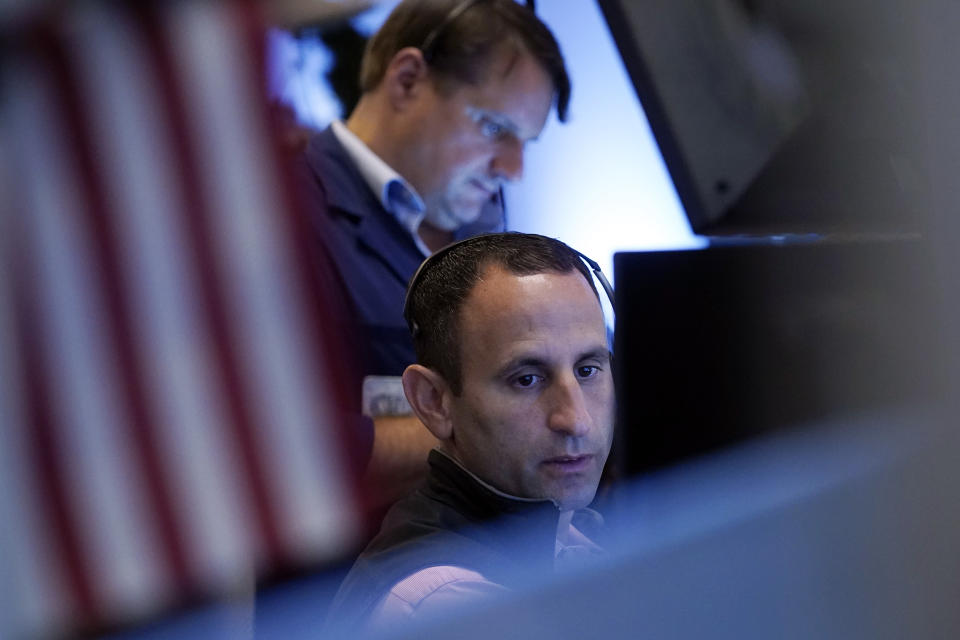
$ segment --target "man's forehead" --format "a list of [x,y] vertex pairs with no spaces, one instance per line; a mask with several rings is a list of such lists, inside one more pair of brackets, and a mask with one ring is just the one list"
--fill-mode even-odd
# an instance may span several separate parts
[[460,335],[465,354],[469,354],[463,364],[463,371],[477,370],[502,376],[506,370],[522,365],[563,366],[589,358],[603,358],[608,352],[606,329],[599,301],[579,271],[573,270],[566,272],[550,271],[528,274],[515,274],[493,263],[484,270],[461,310]]
[[[476,310],[484,309],[497,315],[502,315],[508,312],[520,313],[539,310],[545,306],[549,308],[564,308],[573,301],[590,299],[595,303],[602,322],[602,308],[597,294],[584,274],[575,268],[568,271],[545,269],[541,271],[519,273],[496,261],[486,261],[479,266],[477,281],[471,289],[465,301],[464,308],[471,307]],[[548,292],[558,295],[545,299],[544,295]],[[577,283],[572,289],[568,283]]]

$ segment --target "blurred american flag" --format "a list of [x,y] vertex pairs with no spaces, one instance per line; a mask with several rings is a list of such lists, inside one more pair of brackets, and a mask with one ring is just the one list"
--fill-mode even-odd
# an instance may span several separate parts
[[317,564],[340,555],[353,546],[362,523],[346,433],[337,413],[340,357],[326,320],[336,304],[318,278],[305,221],[285,183],[279,151],[269,128],[260,77],[261,40],[255,8],[248,2],[179,1],[132,3],[89,2],[55,3],[41,16],[4,28],[0,69],[0,461],[0,636],[58,635],[140,621],[184,602],[225,594],[273,569]]

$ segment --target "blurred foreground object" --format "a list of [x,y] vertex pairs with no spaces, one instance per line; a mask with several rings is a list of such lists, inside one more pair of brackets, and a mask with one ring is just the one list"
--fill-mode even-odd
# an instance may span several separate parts
[[571,574],[481,608],[453,615],[447,620],[383,637],[483,639],[578,638],[844,639],[955,638],[960,624],[960,556],[955,549],[960,527],[957,432],[947,415],[918,406],[894,412],[853,412],[812,423],[804,430],[773,434],[651,476],[624,489],[622,506],[607,522],[620,538],[611,542],[607,565]]
[[187,1],[156,3],[75,2],[39,16],[0,25],[4,55],[0,69],[0,287],[0,609],[0,637],[45,636],[118,628],[178,607],[249,590],[257,576],[332,561],[351,548],[360,520],[347,441],[338,421],[339,390],[326,362],[346,366],[324,324],[337,303],[328,299],[300,215],[284,179],[261,88],[262,35],[253,3]]

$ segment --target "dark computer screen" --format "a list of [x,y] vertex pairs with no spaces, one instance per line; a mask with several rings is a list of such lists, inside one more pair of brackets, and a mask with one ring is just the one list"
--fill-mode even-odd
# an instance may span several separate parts
[[918,239],[898,239],[811,243],[785,246],[759,245],[712,247],[707,250],[623,253],[614,255],[618,308],[615,344],[621,464],[627,473],[648,472],[762,433],[853,411],[920,402],[935,392],[942,373],[938,358],[938,318],[935,274],[930,270],[925,242]]

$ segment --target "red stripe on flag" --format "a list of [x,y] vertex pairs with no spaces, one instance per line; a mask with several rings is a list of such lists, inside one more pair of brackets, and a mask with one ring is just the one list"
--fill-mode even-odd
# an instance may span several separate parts
[[118,248],[117,232],[111,224],[102,166],[97,159],[95,142],[89,125],[91,118],[81,97],[79,82],[71,66],[68,53],[56,34],[44,29],[40,46],[42,57],[52,72],[63,117],[72,136],[68,152],[77,171],[86,202],[82,209],[86,214],[95,253],[95,266],[107,308],[105,316],[109,325],[109,334],[114,337],[115,354],[121,374],[119,378],[123,387],[117,395],[124,410],[125,421],[131,431],[144,474],[148,502],[159,526],[163,557],[181,592],[189,587],[190,570],[188,566],[182,529],[177,521],[169,484],[166,480],[160,457],[155,425],[149,409],[148,394],[143,376],[145,365],[137,348],[130,311],[130,301],[124,285],[125,272]]
[[186,205],[181,211],[183,223],[188,233],[199,279],[201,305],[208,325],[208,334],[217,356],[216,361],[227,401],[228,419],[241,454],[245,473],[240,481],[245,482],[257,519],[256,526],[266,547],[266,561],[272,564],[279,561],[284,550],[278,527],[279,517],[272,499],[264,464],[258,453],[253,434],[255,427],[240,372],[241,368],[235,347],[237,340],[233,323],[229,320],[222,282],[226,275],[218,273],[212,250],[214,244],[200,176],[201,172],[197,159],[196,140],[190,134],[190,120],[170,44],[163,36],[160,17],[154,8],[141,5],[134,13],[138,30],[143,34],[165,102],[165,109],[173,135],[172,142],[178,161],[175,170],[182,186]]

